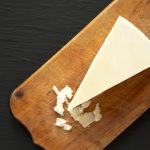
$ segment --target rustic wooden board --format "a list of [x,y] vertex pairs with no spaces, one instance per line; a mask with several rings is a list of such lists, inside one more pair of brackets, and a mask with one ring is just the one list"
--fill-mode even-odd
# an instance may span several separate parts
[[[132,22],[146,34],[150,39],[150,0],[117,0],[112,3],[90,23],[76,36],[68,43],[54,56],[29,78],[14,91],[11,97],[10,106],[15,118],[19,120],[29,131],[33,138],[33,142],[48,150],[74,150],[78,149],[83,150],[87,149],[90,150],[98,150],[102,149],[106,146],[144,112],[149,108],[150,104],[150,68],[126,81],[114,87],[93,99],[93,104],[98,101],[100,102],[103,117],[101,121],[102,122],[94,123],[87,129],[83,129],[78,123],[74,125],[74,129],[70,132],[66,132],[61,129],[54,126],[55,119],[59,116],[52,110],[55,104],[55,94],[51,89],[52,85],[54,84],[60,89],[67,85],[71,86],[74,91],[76,91],[88,68],[92,60],[104,41],[114,23],[119,15],[123,16]],[[65,117],[72,121],[67,113]]]

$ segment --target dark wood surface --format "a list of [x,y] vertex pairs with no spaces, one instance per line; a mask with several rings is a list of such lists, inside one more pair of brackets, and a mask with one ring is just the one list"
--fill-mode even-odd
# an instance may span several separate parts
[[[47,50],[38,51],[36,46],[39,46],[39,49],[41,47],[42,50],[45,45],[40,45],[37,41],[33,41],[39,37],[41,40],[38,41],[42,41],[42,39],[47,38],[47,40],[50,40],[48,38],[54,38],[47,35],[48,34],[43,31],[44,28],[43,27],[41,32],[39,32],[41,28],[39,30],[36,30],[36,27],[33,28],[29,24],[32,24],[34,26],[34,22],[32,21],[32,17],[34,17],[34,15],[31,13],[32,15],[30,16],[30,11],[33,12],[37,9],[38,2],[37,5],[33,5],[30,6],[28,3],[22,4],[22,3],[16,3],[16,5],[20,6],[20,7],[25,5],[27,9],[29,9],[30,11],[24,11],[24,9],[19,12],[23,12],[24,15],[27,13],[30,22],[25,21],[25,18],[20,17],[22,14],[18,14],[18,18],[17,19],[21,21],[16,23],[15,19],[13,21],[11,17],[11,13],[10,12],[13,10],[13,5],[10,5],[6,2],[6,6],[5,7],[7,9],[6,6],[10,6],[8,8],[12,8],[12,9],[8,9],[10,17],[8,20],[11,23],[10,31],[8,31],[8,34],[10,32],[11,34],[9,35],[10,37],[14,35],[14,32],[11,31],[11,28],[13,29],[14,27],[15,29],[22,29],[17,31],[16,37],[10,39],[14,39],[14,40],[10,40],[9,39],[5,41],[5,37],[3,42],[5,45],[6,41],[8,42],[6,49],[5,49],[5,53],[2,54],[6,54],[1,56],[1,65],[3,65],[5,63],[5,66],[7,61],[7,66],[10,68],[10,66],[12,66],[12,68],[9,71],[7,71],[7,75],[5,73],[7,69],[7,67],[5,67],[6,69],[2,68],[1,74],[3,76],[3,79],[6,79],[6,77],[10,76],[10,74],[13,74],[15,80],[10,81],[10,80],[4,82],[2,79],[3,87],[2,90],[2,94],[1,100],[3,97],[7,97],[9,99],[9,94],[7,95],[6,92],[3,93],[3,91],[7,90],[8,94],[15,86],[31,73],[30,72],[34,71],[37,67],[41,65],[42,61],[41,59],[45,60],[56,51],[50,51],[48,47]],[[109,122],[112,116],[116,117],[117,112],[124,110],[122,115],[120,116],[123,117],[124,114],[125,116],[129,116],[124,112],[127,109],[123,108],[118,109],[118,105],[122,105],[126,103],[123,101],[122,104],[118,103],[120,98],[125,99],[128,101],[131,99],[131,96],[133,99],[131,104],[134,104],[135,100],[138,100],[139,103],[137,104],[137,106],[140,106],[139,109],[136,109],[137,112],[135,111],[130,112],[131,108],[135,108],[136,106],[132,105],[125,106],[130,109],[128,110],[128,114],[134,114],[135,117],[135,113],[137,117],[139,115],[138,112],[141,112],[141,107],[143,112],[143,109],[147,108],[148,103],[142,103],[142,105],[138,105],[141,104],[141,99],[138,98],[144,98],[145,101],[148,102],[148,99],[145,98],[145,94],[144,93],[148,90],[148,84],[149,71],[147,71],[133,78],[134,78],[112,89],[109,92],[107,92],[102,95],[99,98],[102,98],[103,101],[100,102],[102,103],[103,112],[105,113],[106,117],[105,118],[106,123],[105,124],[111,124]],[[143,136],[146,139],[142,141],[142,139],[140,140],[140,143],[133,144],[136,140],[138,141],[141,135],[140,134],[143,130],[141,128],[146,128],[148,124],[148,121],[146,125],[146,118],[148,118],[149,111],[142,118],[133,125],[122,135],[109,146],[106,149],[127,149],[130,148],[133,149],[134,145],[137,149],[140,148],[140,145],[142,148],[146,149],[148,145],[148,141],[145,137],[149,134],[143,134]],[[26,135],[26,132],[22,131],[18,123],[16,124],[12,117],[5,115],[7,117],[3,118],[3,122],[6,122],[6,125],[1,128],[1,129],[5,129],[5,127],[10,126],[11,127],[11,132],[10,130],[6,130],[0,133],[2,133],[3,136],[5,134],[10,137],[10,138],[14,136],[16,137],[20,135],[20,138],[18,138],[18,140],[14,140],[14,138],[11,141],[7,140],[7,143],[9,144],[5,144],[6,142],[6,136],[4,136],[4,138],[2,138],[1,142],[5,147],[4,149],[13,149],[12,144],[16,150],[19,146],[21,149],[38,149],[37,147],[33,147],[33,145],[28,144],[32,142],[31,139],[29,143],[29,136]],[[105,129],[101,131],[98,130],[96,136],[91,141],[90,138],[88,136],[79,136],[79,140],[75,141],[76,144],[70,144],[70,146],[74,146],[78,144],[79,145],[80,142],[83,144],[83,146],[86,146],[85,143],[90,140],[90,142],[87,143],[89,144],[91,149],[96,149],[98,144],[100,146],[100,142],[101,140],[97,138],[98,137],[98,131],[100,134],[110,128],[103,127]],[[28,102],[35,102],[26,97],[27,95],[35,100],[36,97],[30,96],[32,92],[32,90],[29,93],[30,89],[28,90],[28,92],[26,90],[23,90],[15,95],[17,95],[17,97],[21,97],[24,96],[24,98],[26,99],[23,103],[25,102],[25,105],[20,105],[19,109],[25,112],[24,110],[25,107],[28,106]],[[114,113],[109,116],[109,111],[106,109],[111,107],[104,102],[104,100],[108,100],[108,98],[113,98],[115,103],[119,104],[114,107],[112,109]],[[142,22],[146,18],[142,19],[143,16],[143,11],[140,10],[138,6],[138,9],[135,9],[136,12],[139,12],[139,15],[136,14],[137,16],[141,15],[141,19],[140,20],[134,20],[134,17],[129,19],[131,19],[131,21],[135,21],[138,27],[143,26]],[[36,121],[38,122],[40,121],[43,125],[42,125],[41,130],[42,130],[45,123],[45,119],[47,123],[47,120],[49,120],[50,117],[50,121],[53,117],[51,117],[47,113],[49,112],[44,112],[44,116],[41,115],[39,120],[37,119]],[[46,87],[46,90],[43,89],[42,95],[39,93],[38,99],[42,99],[43,94],[45,94],[46,91],[52,84],[48,82],[46,84],[48,85],[43,85],[45,83],[41,84],[41,86],[43,85],[44,87]],[[92,130],[94,130],[96,132],[97,129],[95,126],[102,126],[99,123],[98,125],[93,125],[89,131],[84,131],[85,134],[88,135],[93,133]],[[33,108],[35,108],[36,105],[38,112],[41,114],[41,112],[39,112],[39,109],[41,107],[45,109],[48,106],[44,104],[39,106],[38,103],[33,104],[34,106]],[[126,89],[127,91],[125,92],[130,93],[130,90],[137,89],[133,91],[133,93],[130,96],[123,92],[116,93],[116,91],[121,90],[122,89],[123,91]],[[31,121],[30,119],[33,118],[34,115],[31,116],[29,114],[26,115],[29,117],[27,120],[30,120],[29,122],[32,124],[34,124],[36,126],[36,122]],[[26,38],[27,36],[26,34],[35,34],[35,33],[40,36],[32,36],[32,40],[30,38]],[[23,47],[21,47],[22,41],[27,43],[23,45],[26,47],[26,51],[23,50]],[[97,6],[97,14],[100,9],[99,6],[95,5],[96,2],[93,3],[89,2],[91,4],[95,5],[95,8]],[[2,110],[7,106],[7,109],[9,113],[8,105],[1,103],[3,107]],[[16,53],[10,53],[9,52],[10,49],[16,49]],[[89,9],[84,17],[82,15],[77,17],[83,18],[90,13]],[[148,32],[145,27],[141,28],[148,35]],[[21,22],[22,19],[27,26],[24,25],[19,26],[22,22]],[[54,42],[51,45],[59,46],[54,39]],[[36,24],[40,27],[40,24],[42,24],[42,19],[43,17],[40,18],[41,22]],[[24,28],[26,29],[27,27],[28,31],[31,31],[24,34]],[[115,120],[111,120],[113,124],[117,119],[121,119],[120,117],[115,118]],[[136,136],[131,141],[132,133],[134,133]],[[46,4],[42,4],[42,10],[48,5]],[[62,32],[66,33],[66,35],[70,35],[68,32],[66,33],[66,30],[68,31],[69,29],[64,30]],[[61,88],[61,86],[64,84],[63,82],[67,82],[67,81],[63,81],[61,80],[61,84],[59,86]],[[102,1],[101,5],[106,5],[106,2]],[[44,37],[40,34],[44,32],[46,37]],[[46,95],[46,99],[43,97],[48,103],[49,100]],[[30,111],[26,111],[30,113],[32,113],[32,108],[29,109]],[[106,139],[111,137],[107,137],[114,129],[108,135],[107,134],[105,135]],[[126,144],[124,145],[128,141],[129,145],[127,147],[125,147]],[[60,32],[61,29],[54,31],[59,34],[58,32]],[[81,5],[81,7],[83,7],[83,5],[88,6],[88,3]],[[126,122],[121,122],[121,124],[126,125]],[[116,125],[117,131],[119,129],[117,125],[119,125],[119,123]],[[89,19],[86,23],[90,21],[94,16]],[[47,32],[50,32],[49,30],[51,29],[46,28]],[[144,6],[148,6],[148,3],[146,4],[146,0]],[[108,33],[105,33],[105,31],[101,33],[104,35]],[[64,42],[65,43],[65,39],[63,39],[63,41],[60,40],[60,42]],[[37,43],[37,45],[34,47],[33,43]],[[50,55],[46,55],[44,56],[42,54],[46,54],[46,52]],[[131,117],[128,118],[132,120],[134,120],[134,118]],[[43,41],[44,44],[45,42],[50,43],[49,41]],[[7,59],[5,60],[5,55],[7,55]],[[35,91],[39,89],[34,87]],[[77,129],[80,129],[80,126],[77,126]],[[120,138],[120,142],[121,144],[118,144],[118,142]],[[18,114],[21,116],[23,115],[23,113]],[[5,30],[5,22],[3,24]],[[139,82],[143,84],[139,86]],[[54,147],[56,143],[56,141],[54,141]],[[143,141],[145,141],[146,144],[143,144]],[[10,135],[7,133],[14,133]],[[57,134],[58,131],[53,133]],[[135,5],[137,1],[134,1]],[[90,5],[90,8],[94,6]],[[93,14],[93,8],[91,13]],[[53,30],[51,30],[51,33],[53,33]],[[63,37],[67,37],[64,34]],[[20,37],[24,37],[21,40]],[[148,23],[145,24],[147,27]],[[35,134],[37,130],[35,129]],[[48,141],[44,139],[43,141]],[[72,4],[70,3],[69,7]],[[37,10],[38,13],[40,10]],[[43,15],[46,18],[46,15]],[[92,54],[89,51],[90,55]],[[23,146],[24,143],[27,143]],[[30,9],[33,8],[32,11]],[[7,21],[7,17],[6,17],[6,21]],[[64,56],[68,58],[68,56]],[[51,78],[51,76],[47,78]],[[33,114],[35,111],[33,110]],[[125,118],[121,120],[125,120]],[[39,131],[43,133],[43,131]],[[54,3],[54,6],[56,3]],[[46,14],[43,12],[43,14]],[[85,20],[83,20],[83,23]],[[68,24],[66,24],[66,27]],[[55,26],[53,26],[53,29]],[[70,31],[73,31],[70,29]],[[55,38],[57,37],[57,34]],[[57,40],[62,38],[59,38]],[[32,47],[29,46],[32,45]],[[84,49],[82,49],[83,52]],[[141,92],[138,92],[140,90]],[[107,117],[109,120],[107,120]],[[8,124],[8,121],[10,124]],[[131,140],[130,143],[129,140]],[[130,88],[128,89],[129,86]],[[136,137],[138,136],[139,138]],[[35,54],[37,54],[37,56]],[[32,85],[32,83],[30,85]],[[48,116],[48,118],[46,116]],[[82,131],[82,129],[80,131]],[[129,136],[127,136],[129,134]]]

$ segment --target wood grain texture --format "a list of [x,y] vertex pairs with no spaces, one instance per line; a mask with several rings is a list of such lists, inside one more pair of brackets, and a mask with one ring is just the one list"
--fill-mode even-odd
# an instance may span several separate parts
[[[56,101],[55,100],[56,95],[50,88],[55,84],[60,89],[67,85],[68,85],[75,91],[76,91],[84,76],[91,62],[107,36],[116,20],[119,15],[124,17],[136,25],[140,29],[150,38],[150,0],[117,0],[112,3],[67,44],[45,64],[22,84],[14,91],[11,97],[10,104],[11,109],[16,119],[17,119],[28,129],[32,136],[35,143],[48,150],[69,150],[78,149],[83,150],[87,149],[92,150],[99,150],[105,147],[134,121],[150,107],[150,69],[148,69],[122,83],[99,95],[93,99],[93,106],[97,101],[100,103],[103,117],[101,121],[97,123],[93,123],[88,129],[83,129],[78,123],[73,125],[73,130],[70,132],[66,132],[61,129],[54,126],[55,120],[58,115],[53,110]],[[68,114],[64,116],[72,122],[72,120]]]

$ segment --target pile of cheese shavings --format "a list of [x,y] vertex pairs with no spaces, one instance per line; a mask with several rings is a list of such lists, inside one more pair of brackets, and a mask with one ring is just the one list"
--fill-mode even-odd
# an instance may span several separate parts
[[[64,116],[64,112],[65,110],[63,106],[63,105],[66,101],[67,105],[68,103],[67,97],[69,99],[71,99],[73,95],[72,96],[73,91],[71,89],[67,84],[66,88],[65,86],[60,92],[55,85],[52,87],[52,88],[55,93],[56,93],[57,97],[56,102],[57,100],[56,105],[54,108],[54,111],[58,113],[59,115]],[[56,121],[55,126],[62,127],[64,130],[69,131],[72,129],[72,126],[66,123],[68,122],[64,119],[60,118],[56,118]]]
[[96,121],[96,122],[101,120],[102,116],[100,113],[100,108],[99,103],[97,103],[93,112],[84,112],[84,109],[90,106],[91,102],[92,101],[88,101],[84,103],[79,106],[75,107],[73,110],[69,111],[69,112],[75,121],[78,121],[84,128],[89,127],[89,125],[95,121]]
[[[100,107],[98,103],[96,104],[95,109],[93,112],[84,112],[84,109],[90,106],[91,102],[92,101],[88,101],[76,107],[73,110],[69,111],[70,115],[72,116],[74,120],[79,122],[84,128],[89,127],[89,125],[95,121],[97,121],[96,122],[101,120],[102,116],[100,112]],[[68,99],[71,99],[73,96],[73,92],[71,88],[68,85],[64,87],[60,92],[55,85],[52,88],[54,92],[55,92],[57,96],[57,100],[55,108],[54,106],[54,111],[58,113],[59,115],[64,116],[64,112],[65,110],[63,106],[65,102],[69,105]],[[56,122],[55,124],[56,126],[64,128],[64,130],[69,131],[72,129],[72,126],[68,124],[67,125],[67,121],[61,118],[56,118]]]

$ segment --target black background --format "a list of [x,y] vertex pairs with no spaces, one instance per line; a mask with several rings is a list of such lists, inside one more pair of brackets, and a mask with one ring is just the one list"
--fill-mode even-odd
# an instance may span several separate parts
[[[55,53],[73,37],[86,25],[101,11],[112,1],[110,0],[73,0],[75,1],[67,0],[0,0],[0,149],[5,150],[40,150],[41,148],[33,144],[31,137],[27,130],[19,123],[14,119],[11,113],[9,106],[9,99],[12,91],[37,69]],[[135,122],[124,132],[109,145],[106,150],[150,150],[150,140],[148,138],[150,134],[150,111],[148,111],[143,115]]]

